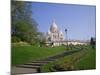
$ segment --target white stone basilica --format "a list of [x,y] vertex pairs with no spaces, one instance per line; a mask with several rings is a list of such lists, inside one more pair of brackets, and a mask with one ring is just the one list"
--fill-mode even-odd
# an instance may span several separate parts
[[71,45],[69,44],[76,45],[87,45],[87,43],[82,41],[76,40],[66,40],[64,37],[64,33],[60,30],[59,29],[57,26],[57,23],[56,25],[55,20],[53,20],[52,24],[51,24],[49,29],[45,36],[46,44],[48,47],[50,45],[55,46],[59,46],[63,44],[64,45],[68,45],[66,44]]
[[46,41],[49,43],[53,43],[54,46],[58,46],[62,44],[61,41],[64,41],[64,35],[62,31],[60,31],[55,22],[55,21],[54,19],[47,33],[46,34]]

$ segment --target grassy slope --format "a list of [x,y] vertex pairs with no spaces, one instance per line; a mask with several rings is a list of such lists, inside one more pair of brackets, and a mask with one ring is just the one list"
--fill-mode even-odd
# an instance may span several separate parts
[[11,55],[12,61],[12,65],[16,65],[25,63],[30,62],[34,60],[45,58],[49,56],[55,55],[60,53],[66,50],[65,49],[62,45],[62,47],[57,47],[53,48],[49,47],[43,47],[29,46],[12,46]]
[[76,68],[81,70],[82,69],[95,69],[96,67],[96,53],[95,49],[90,48],[88,51],[88,53],[77,63],[75,65]]
[[67,67],[71,66],[72,64],[73,66],[73,59],[77,57],[76,56],[80,55],[81,54],[82,56],[83,51],[79,52],[78,52],[71,55],[66,56],[55,61],[47,64],[41,67],[41,71],[44,72],[50,72],[50,68],[51,69],[54,71],[57,71],[52,68],[56,65],[58,66],[56,67],[63,68],[65,70],[67,70]]
[[[67,67],[72,66],[74,66],[74,69],[80,70],[83,69],[95,69],[95,65],[96,61],[94,60],[96,60],[96,56],[95,53],[96,53],[95,49],[90,48],[92,47],[86,47],[88,48],[84,51],[78,52],[73,54],[60,59],[56,61],[45,65],[41,67],[41,71],[44,72],[50,72],[50,69],[53,69],[53,71],[56,71],[52,68],[56,65],[59,67],[65,69],[63,70],[67,70]],[[77,62],[73,62],[73,58],[74,59],[78,56],[79,57],[80,56],[83,55],[79,61]],[[85,51],[85,56],[84,54]],[[71,63],[71,64],[70,65],[70,63]]]

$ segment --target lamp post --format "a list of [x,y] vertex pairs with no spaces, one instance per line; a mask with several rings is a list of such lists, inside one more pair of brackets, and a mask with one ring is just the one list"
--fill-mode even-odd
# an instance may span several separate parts
[[66,37],[66,51],[68,48],[68,40],[67,31],[69,30],[65,29]]

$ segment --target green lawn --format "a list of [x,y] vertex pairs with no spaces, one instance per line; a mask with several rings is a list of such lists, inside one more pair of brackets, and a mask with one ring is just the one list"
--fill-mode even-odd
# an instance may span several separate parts
[[96,50],[91,48],[90,49],[89,47],[88,52],[81,60],[80,58],[80,61],[75,64],[75,68],[77,69],[81,69],[79,70],[84,69],[95,69],[96,67]]
[[63,46],[51,48],[52,47],[44,47],[30,46],[12,46],[11,51],[11,57],[12,61],[11,59],[12,65],[16,65],[25,63],[30,62],[34,60],[42,59],[50,56],[58,54],[65,51],[65,47]]
[[[41,71],[44,72],[58,71],[55,69],[53,68],[56,67],[59,69],[59,67],[61,71],[68,70],[72,70],[70,69],[75,70],[90,69],[95,69],[96,67],[96,50],[92,48],[89,46],[84,47],[83,45],[83,49],[85,49],[79,52],[74,53],[71,55],[66,56],[55,61],[47,64],[41,67]],[[53,48],[49,47],[45,47],[29,46],[12,46],[11,55],[12,61],[12,65],[25,64],[23,63],[33,62],[31,61],[36,60],[46,58],[50,56],[51,56],[62,53],[62,52],[66,51],[64,46],[56,47]],[[78,57],[78,61],[73,61],[77,59]],[[81,47],[82,47],[82,46],[78,46]]]
[[92,47],[89,46],[82,48],[85,49],[79,52],[75,53],[74,53],[71,55],[65,56],[64,58],[58,59],[58,60],[45,65],[41,67],[41,71],[44,72],[49,72],[54,71],[52,72],[57,71],[63,71],[74,70],[78,70],[91,69],[95,69],[96,67],[96,50],[91,48]]

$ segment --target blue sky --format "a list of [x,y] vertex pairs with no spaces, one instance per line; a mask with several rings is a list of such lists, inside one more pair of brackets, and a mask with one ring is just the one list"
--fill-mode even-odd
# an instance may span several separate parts
[[59,4],[47,3],[43,3],[33,2],[32,5],[33,16],[32,17],[36,20],[38,24],[38,28],[40,32],[47,32],[49,28],[52,23],[53,18],[54,18],[57,25],[60,31],[61,29],[63,33],[64,32],[65,35],[65,28],[69,29],[68,30],[68,37],[69,39],[80,40],[89,40],[91,36],[92,37],[95,37],[95,25],[96,27],[95,23],[96,25],[95,20],[95,15],[96,11],[95,13],[96,8],[95,6],[81,5],[65,4]]

